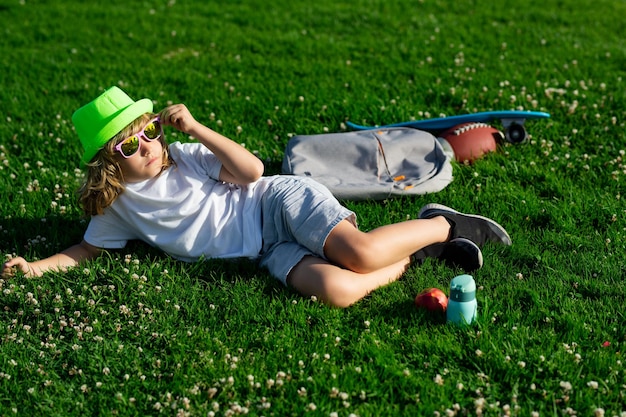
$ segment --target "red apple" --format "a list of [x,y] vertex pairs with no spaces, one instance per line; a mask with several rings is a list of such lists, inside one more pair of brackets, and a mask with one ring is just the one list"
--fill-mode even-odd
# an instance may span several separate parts
[[427,310],[432,312],[443,313],[446,311],[448,303],[448,299],[444,292],[437,288],[429,288],[424,290],[417,295],[415,299],[415,304],[417,308],[424,308]]

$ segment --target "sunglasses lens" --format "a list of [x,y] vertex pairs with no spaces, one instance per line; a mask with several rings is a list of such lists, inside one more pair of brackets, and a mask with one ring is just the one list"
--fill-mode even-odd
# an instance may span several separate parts
[[120,150],[123,155],[127,157],[131,156],[132,155],[136,152],[137,152],[139,145],[139,138],[135,135],[125,140],[121,145]]
[[159,138],[159,137],[161,133],[161,128],[160,124],[158,120],[155,120],[146,125],[144,129],[144,134],[148,139],[153,140]]

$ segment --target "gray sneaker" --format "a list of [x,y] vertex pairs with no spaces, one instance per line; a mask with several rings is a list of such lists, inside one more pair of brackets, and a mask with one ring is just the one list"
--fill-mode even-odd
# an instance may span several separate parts
[[436,258],[444,261],[449,266],[455,268],[460,268],[467,272],[472,272],[479,269],[483,266],[483,257],[480,248],[473,242],[464,238],[456,238],[447,242],[430,245],[416,252],[412,256],[412,261],[420,262],[429,257]]
[[470,240],[481,248],[487,241],[508,245],[512,244],[511,238],[503,227],[493,220],[479,215],[464,214],[443,205],[437,204],[428,204],[420,210],[418,217],[424,219],[432,218],[438,216],[444,216],[452,226],[450,241],[455,238],[462,237]]

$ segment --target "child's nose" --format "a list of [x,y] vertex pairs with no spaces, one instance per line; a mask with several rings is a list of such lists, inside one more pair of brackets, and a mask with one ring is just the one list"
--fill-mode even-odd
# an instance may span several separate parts
[[158,140],[149,140],[145,138],[141,138],[142,143],[141,144],[141,150],[142,154],[145,154],[152,153],[152,151],[157,144]]

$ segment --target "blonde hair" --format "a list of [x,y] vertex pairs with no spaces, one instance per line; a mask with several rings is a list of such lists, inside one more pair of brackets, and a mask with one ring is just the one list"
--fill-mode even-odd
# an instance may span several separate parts
[[[148,121],[156,115],[147,113],[135,120],[106,143],[86,166],[87,170],[86,180],[79,190],[79,202],[85,213],[90,216],[103,214],[104,209],[110,206],[125,189],[122,171],[117,159],[115,147],[118,143],[140,131]],[[170,155],[167,143],[162,136],[159,140],[163,147],[162,159],[163,163],[162,171],[175,164]]]

